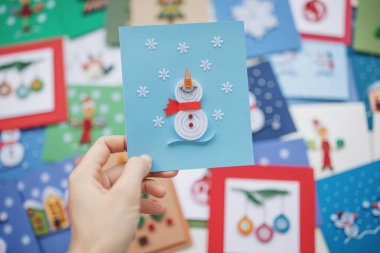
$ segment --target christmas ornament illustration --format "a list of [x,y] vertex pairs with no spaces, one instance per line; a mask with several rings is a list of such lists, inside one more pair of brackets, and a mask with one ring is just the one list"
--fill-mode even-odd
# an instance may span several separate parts
[[103,77],[107,75],[112,71],[114,67],[112,64],[107,66],[106,65],[100,57],[96,57],[92,55],[88,55],[88,59],[86,62],[82,64],[82,68],[85,72],[87,76],[93,79],[97,79]]
[[165,20],[170,24],[174,23],[176,19],[180,19],[184,18],[184,14],[182,12],[180,8],[183,4],[183,0],[158,0],[158,4],[161,6],[161,10],[158,16],[159,19],[161,19]]
[[327,9],[326,4],[322,1],[324,0],[308,0],[304,5],[303,11],[303,15],[306,20],[312,22],[319,22],[323,20],[326,17],[327,13]]
[[3,165],[7,167],[15,167],[21,164],[24,158],[25,152],[24,146],[20,143],[21,135],[21,131],[17,129],[13,129],[15,130],[5,130],[1,132],[0,147],[0,160]]
[[191,191],[193,199],[197,204],[202,205],[207,205],[209,200],[210,179],[210,177],[208,171],[203,177],[199,179],[194,182],[191,188]]
[[20,5],[21,5],[19,9],[14,9],[12,13],[21,18],[22,22],[22,31],[23,33],[27,33],[31,31],[32,29],[31,20],[32,16],[43,11],[44,9],[44,4],[40,2],[37,2],[37,3],[33,5],[31,4],[31,0],[19,0]]

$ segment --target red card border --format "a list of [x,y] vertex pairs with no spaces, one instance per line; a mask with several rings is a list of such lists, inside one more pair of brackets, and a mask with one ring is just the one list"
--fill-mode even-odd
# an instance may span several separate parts
[[267,167],[263,166],[240,166],[238,167],[230,167],[213,169],[211,173],[211,182],[212,186],[210,190],[210,218],[208,224],[209,233],[208,246],[208,252],[224,252],[224,232],[225,188],[225,182],[227,178],[240,179],[256,179],[279,180],[297,181],[300,185],[300,253],[311,253],[315,251],[315,238],[314,234],[315,228],[315,185],[314,181],[313,170],[309,168],[297,167],[297,168],[274,166]]
[[55,98],[53,111],[45,113],[34,114],[30,115],[10,118],[0,120],[0,130],[18,128],[22,129],[47,125],[67,120],[66,95],[64,72],[63,43],[63,38],[56,38],[47,40],[29,43],[8,46],[0,48],[0,57],[7,54],[24,52],[25,51],[32,51],[32,50],[49,48],[53,49],[54,75],[54,80],[55,90],[54,94]]
[[351,7],[350,0],[346,0],[346,10],[345,29],[345,36],[341,37],[324,36],[320,35],[316,35],[305,33],[301,33],[302,38],[306,39],[319,40],[331,42],[334,42],[343,43],[348,46],[351,45],[351,24],[352,12]]

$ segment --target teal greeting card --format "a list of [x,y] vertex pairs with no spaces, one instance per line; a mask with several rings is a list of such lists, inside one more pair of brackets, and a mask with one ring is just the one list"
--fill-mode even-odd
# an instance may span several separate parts
[[153,159],[153,171],[244,165],[253,164],[252,136],[251,136],[248,94],[248,82],[246,72],[244,30],[242,22],[223,22],[219,23],[206,23],[175,25],[120,27],[120,39],[122,64],[128,151],[130,156],[149,154]]

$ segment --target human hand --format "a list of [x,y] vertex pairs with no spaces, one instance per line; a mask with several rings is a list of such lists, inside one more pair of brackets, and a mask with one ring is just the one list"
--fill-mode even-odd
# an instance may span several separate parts
[[125,164],[114,165],[110,168],[105,166],[112,154],[126,151],[126,141],[124,136],[109,136],[98,139],[71,174],[69,180],[69,203],[71,215],[72,237],[70,248],[70,253],[81,252],[96,252],[125,253],[136,231],[140,212],[151,214],[158,214],[166,212],[166,208],[152,198],[142,199],[140,194],[145,193],[161,199],[167,191],[152,179],[146,177],[174,177],[178,172],[149,173],[152,163],[151,159],[147,154],[140,157],[133,157]]

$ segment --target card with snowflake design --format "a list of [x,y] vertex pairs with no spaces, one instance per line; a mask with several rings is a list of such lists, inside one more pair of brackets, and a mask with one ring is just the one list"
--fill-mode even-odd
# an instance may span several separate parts
[[15,184],[11,183],[8,183],[0,187],[0,252],[15,253],[24,252],[37,253],[42,252],[39,247],[38,243],[32,229],[27,216],[24,211],[22,201],[18,192]]
[[380,186],[378,182],[380,181],[380,162],[374,162],[328,178],[318,181],[317,185],[318,197],[320,202],[322,214],[324,222],[321,228],[326,242],[331,252],[344,252],[349,253],[360,252],[373,253],[378,252],[378,243],[380,239]]
[[253,157],[250,124],[246,67],[243,22],[221,22],[219,23],[207,23],[153,26],[127,27],[120,28],[121,49],[128,151],[130,156],[148,154],[153,157],[153,171],[214,167],[253,164]]
[[300,37],[295,27],[288,0],[277,1],[273,0],[238,0],[222,1],[214,0],[214,7],[217,20],[221,21],[240,20],[245,22],[246,45],[247,51],[247,58],[251,58],[265,54],[284,51],[285,50],[294,50],[300,48]]

